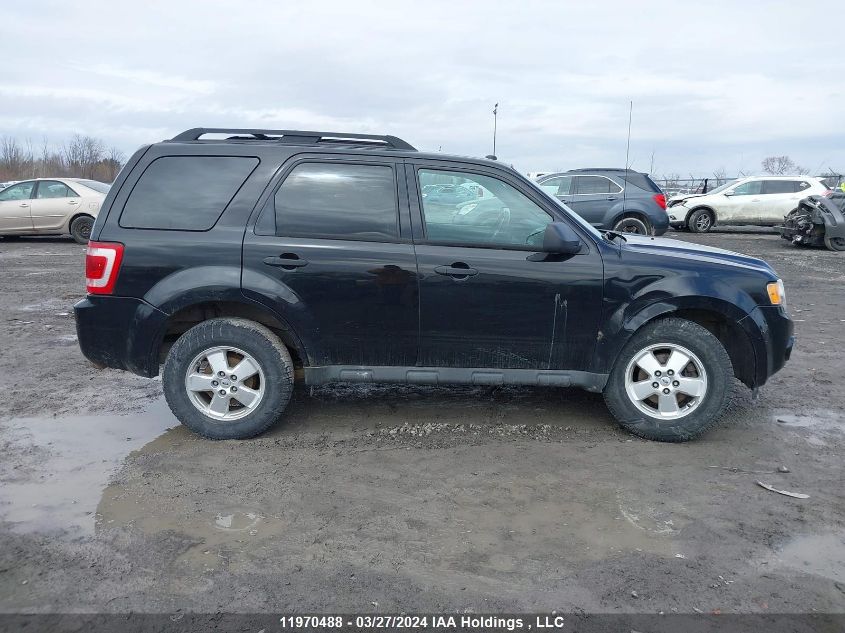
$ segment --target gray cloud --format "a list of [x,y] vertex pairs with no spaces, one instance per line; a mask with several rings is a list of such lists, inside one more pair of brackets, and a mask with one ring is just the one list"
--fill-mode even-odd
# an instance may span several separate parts
[[814,170],[831,166],[845,171],[845,133],[841,128],[843,56],[836,38],[823,36],[825,17],[836,18],[839,6],[832,2],[710,3],[706,5],[672,2],[382,2],[325,0],[317,3],[255,2],[49,2],[35,0],[4,8],[0,54],[6,62],[0,75],[0,133],[58,143],[75,132],[96,135],[126,151],[197,125],[287,127],[393,133],[424,149],[478,155],[491,152],[492,104],[499,101],[499,157],[524,170],[624,164],[628,101],[635,102],[631,157],[635,168],[648,170],[654,153],[654,171],[705,174],[715,169],[755,171],[764,155],[785,153]]

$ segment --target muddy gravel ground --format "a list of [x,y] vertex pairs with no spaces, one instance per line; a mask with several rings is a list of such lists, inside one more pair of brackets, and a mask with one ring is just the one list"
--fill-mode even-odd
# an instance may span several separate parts
[[[561,389],[366,387],[298,388],[285,423],[255,440],[213,442],[197,438],[177,424],[163,402],[160,382],[90,366],[78,350],[71,307],[83,295],[83,247],[61,239],[0,240],[0,350],[4,407],[0,416],[0,612],[218,612],[577,611],[615,613],[774,613],[845,613],[845,519],[843,451],[845,444],[845,255],[819,250],[797,250],[768,232],[731,231],[701,236],[674,233],[675,237],[767,258],[784,279],[799,342],[790,363],[763,388],[757,402],[742,388],[721,425],[697,441],[676,446],[635,439],[616,427],[599,395]],[[811,495],[803,501],[759,488],[756,481]]]

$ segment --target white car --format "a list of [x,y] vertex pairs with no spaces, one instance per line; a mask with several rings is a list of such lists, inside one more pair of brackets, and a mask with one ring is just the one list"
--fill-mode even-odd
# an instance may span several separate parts
[[87,243],[94,221],[98,214],[103,200],[111,185],[92,180],[69,178],[40,178],[16,183],[0,191],[0,236],[41,235],[58,235],[69,234],[79,243]]
[[782,223],[784,216],[797,207],[800,200],[810,195],[824,195],[829,189],[819,178],[804,176],[753,176],[739,179],[725,184],[705,194],[692,194],[674,197],[668,203],[667,210],[671,226],[676,229],[688,229],[696,233],[707,232],[716,225],[749,225],[772,226]]

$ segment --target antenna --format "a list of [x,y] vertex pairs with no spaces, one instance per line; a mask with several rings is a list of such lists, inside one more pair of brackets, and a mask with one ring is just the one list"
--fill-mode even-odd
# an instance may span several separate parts
[[492,155],[495,156],[496,154],[496,144],[497,122],[497,115],[498,103],[496,103],[493,110],[494,120],[493,143],[493,150]]
[[629,164],[629,159],[630,145],[631,131],[632,115],[633,103],[631,99],[629,103],[629,115],[627,139],[625,165],[625,170],[623,180],[624,180],[623,199],[623,214],[626,209],[627,179]]

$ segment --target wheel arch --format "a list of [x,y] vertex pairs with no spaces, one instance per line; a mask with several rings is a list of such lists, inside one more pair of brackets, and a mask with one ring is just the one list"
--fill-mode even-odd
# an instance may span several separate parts
[[685,222],[689,227],[689,219],[692,214],[696,211],[701,210],[707,210],[711,215],[713,219],[712,227],[716,225],[718,221],[718,215],[715,209],[709,205],[703,204],[692,207],[687,213],[685,217]]
[[236,317],[249,319],[267,327],[279,337],[288,349],[297,369],[308,364],[307,352],[300,338],[285,320],[279,315],[260,304],[245,299],[241,301],[231,299],[222,301],[206,299],[182,306],[168,316],[162,327],[152,352],[156,363],[161,364],[175,341],[192,327],[202,322],[213,318]]
[[70,232],[70,228],[75,220],[81,217],[87,217],[91,218],[96,223],[96,217],[90,213],[83,211],[78,211],[71,216],[66,223],[63,228],[64,231]]
[[757,367],[760,360],[750,330],[758,327],[740,308],[723,300],[708,298],[706,302],[692,300],[673,302],[664,301],[651,304],[625,319],[615,334],[611,336],[601,336],[597,350],[597,357],[604,366],[606,371],[610,371],[617,363],[624,347],[632,337],[644,327],[660,319],[671,317],[682,318],[699,324],[716,337],[725,348],[733,366],[734,376],[748,387],[754,387],[758,379]]

